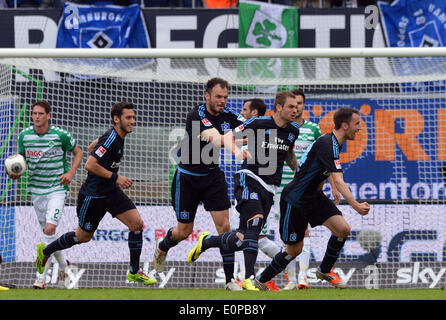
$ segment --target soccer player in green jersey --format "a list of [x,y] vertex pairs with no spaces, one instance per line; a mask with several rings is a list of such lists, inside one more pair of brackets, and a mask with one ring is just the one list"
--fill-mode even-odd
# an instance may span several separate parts
[[[56,229],[63,213],[64,207],[70,184],[82,160],[83,154],[74,137],[68,132],[58,127],[49,124],[51,107],[48,102],[42,100],[34,103],[32,107],[32,115],[33,125],[23,130],[18,136],[18,150],[25,158],[27,163],[29,178],[27,190],[31,195],[34,208],[39,222],[42,229],[45,242],[51,242],[57,238]],[[62,252],[58,251],[53,254],[59,265],[59,287],[65,287],[65,283],[67,262]],[[50,264],[49,262],[43,274],[38,277],[32,287],[44,290],[46,274]],[[66,158],[67,151],[73,153],[74,157],[70,168]],[[19,175],[8,175],[13,179],[19,179]]]
[[[294,150],[298,162],[308,147],[322,135],[318,124],[312,122],[304,119],[303,114],[305,107],[305,95],[302,90],[297,89],[291,92],[297,97],[298,107],[298,112],[295,120],[299,125],[300,134],[295,143]],[[298,258],[299,262],[299,274],[296,279],[296,259],[289,263],[286,271],[287,283],[283,290],[289,290],[297,288],[302,289],[310,288],[308,282],[306,275],[308,269],[311,256],[311,247],[308,227],[303,242],[303,249]],[[274,215],[278,218],[280,211],[279,207],[281,192],[283,188],[293,179],[295,172],[285,163],[283,169],[281,185],[274,198],[274,205],[273,209]],[[266,237],[262,237],[259,241],[259,248],[266,254],[272,258],[280,251],[279,246]],[[337,205],[340,201],[340,195],[330,177],[329,180],[332,190],[332,194]],[[266,235],[267,231],[267,223],[263,229],[261,235]]]

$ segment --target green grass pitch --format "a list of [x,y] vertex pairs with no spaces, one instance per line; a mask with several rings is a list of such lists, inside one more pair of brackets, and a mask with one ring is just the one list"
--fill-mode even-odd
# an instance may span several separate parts
[[76,289],[70,290],[48,289],[43,290],[27,289],[11,289],[7,291],[0,291],[0,300],[239,300],[350,300],[446,300],[446,290],[442,289],[374,289],[370,290],[364,289],[337,289],[333,288],[321,289],[298,290],[275,292],[251,292],[245,291],[235,292],[231,292],[220,289],[165,289],[139,288],[137,289]]

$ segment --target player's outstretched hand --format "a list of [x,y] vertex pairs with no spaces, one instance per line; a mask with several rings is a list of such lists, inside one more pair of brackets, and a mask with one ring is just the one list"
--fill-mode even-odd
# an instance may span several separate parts
[[116,179],[116,184],[123,189],[126,189],[131,187],[133,183],[134,182],[130,179],[124,176],[120,176],[122,175],[118,176],[117,181]]
[[368,214],[370,209],[370,205],[366,202],[362,202],[358,204],[358,205],[355,209],[358,213],[362,215],[366,215]]
[[235,153],[235,157],[239,160],[245,160],[249,158],[253,158],[252,157],[248,150],[244,149],[245,150],[240,150]]

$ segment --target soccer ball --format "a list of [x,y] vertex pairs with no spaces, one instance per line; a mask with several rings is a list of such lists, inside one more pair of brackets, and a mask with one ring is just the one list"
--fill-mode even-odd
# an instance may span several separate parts
[[11,156],[10,156],[6,159],[4,163],[6,170],[8,174],[18,175],[22,175],[25,172],[26,168],[26,162],[24,157],[20,154],[16,154]]

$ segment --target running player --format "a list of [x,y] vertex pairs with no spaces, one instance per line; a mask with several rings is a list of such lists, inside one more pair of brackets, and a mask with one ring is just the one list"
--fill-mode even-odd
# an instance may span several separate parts
[[[308,289],[309,285],[307,277],[307,271],[309,267],[311,255],[311,246],[309,234],[309,229],[307,228],[303,242],[303,248],[301,254],[288,265],[285,271],[285,275],[287,279],[287,283],[283,289],[286,290],[297,289]],[[305,94],[301,89],[291,91],[296,95],[298,104],[298,112],[296,117],[296,121],[299,126],[300,134],[294,146],[295,155],[298,162],[307,149],[315,140],[321,136],[321,130],[317,124],[304,119],[305,101]],[[280,196],[283,189],[293,178],[295,173],[290,167],[285,164],[283,172],[281,185],[274,198],[274,205],[273,209],[274,215],[280,216]],[[259,248],[269,256],[273,258],[280,250],[279,246],[267,238],[263,238],[259,240]],[[340,204],[340,195],[330,177],[327,179],[330,183],[333,197],[336,204]],[[296,265],[298,259],[299,261],[299,274],[296,278]],[[266,234],[267,230],[263,229],[261,234]]]
[[339,255],[350,232],[350,227],[335,204],[321,190],[324,181],[332,174],[335,186],[350,205],[361,215],[367,215],[370,209],[369,203],[365,202],[360,203],[356,201],[344,181],[339,157],[342,145],[345,141],[354,139],[361,127],[361,119],[358,111],[347,106],[336,111],[334,118],[335,127],[333,131],[322,136],[311,145],[302,156],[298,171],[292,181],[283,189],[280,204],[280,232],[282,241],[286,244],[285,250],[277,254],[266,269],[255,279],[255,286],[262,290],[269,290],[264,284],[286,268],[289,263],[302,251],[304,235],[309,223],[313,227],[324,224],[332,233],[328,243],[325,255],[315,274],[320,279],[325,280],[335,287],[346,288],[346,283],[333,271],[333,267]]
[[237,232],[227,232],[218,236],[212,236],[207,232],[201,233],[197,244],[189,253],[187,261],[191,263],[198,259],[201,253],[210,248],[218,247],[223,254],[232,254],[236,251],[243,250],[245,265],[245,279],[242,287],[247,290],[258,290],[253,284],[255,273],[255,267],[258,251],[258,240],[259,234],[273,204],[273,197],[277,188],[280,184],[283,166],[285,160],[293,168],[297,168],[297,162],[293,150],[293,145],[299,134],[298,125],[294,122],[297,111],[297,101],[294,94],[285,91],[277,93],[274,104],[275,111],[273,116],[248,119],[241,128],[248,137],[248,149],[252,155],[255,150],[254,161],[249,160],[245,161],[235,175],[235,188],[234,192],[237,202],[236,208],[240,215],[240,224]]
[[[187,114],[186,125],[186,133],[180,147],[181,159],[173,177],[171,189],[172,205],[175,211],[177,222],[176,226],[168,230],[165,237],[157,239],[153,262],[154,267],[157,272],[163,272],[165,265],[165,261],[169,250],[185,239],[192,233],[197,209],[200,202],[204,205],[205,210],[209,211],[219,234],[230,232],[229,214],[230,202],[228,195],[228,188],[224,173],[219,167],[220,153],[221,147],[225,147],[240,160],[246,159],[249,155],[248,151],[239,149],[236,145],[232,130],[242,124],[238,114],[233,113],[226,105],[228,97],[229,84],[226,80],[219,78],[212,78],[207,83],[205,89],[206,103],[195,107]],[[225,290],[242,290],[233,280],[234,266],[234,254],[230,255],[222,255],[226,281]]]
[[127,279],[132,282],[139,282],[145,285],[151,285],[157,282],[140,271],[140,258],[143,242],[142,234],[144,223],[132,200],[122,191],[132,186],[133,180],[118,174],[119,167],[124,151],[124,140],[127,134],[131,133],[135,124],[135,118],[134,105],[129,102],[118,102],[112,108],[111,113],[113,127],[106,131],[95,143],[90,154],[85,165],[88,175],[79,192],[77,204],[77,213],[79,221],[79,225],[75,232],[68,232],[49,244],[39,243],[37,249],[36,267],[38,272],[42,273],[49,256],[56,251],[67,249],[75,245],[90,241],[101,220],[107,212],[119,220],[129,228],[128,242],[130,257],[130,265]]
[[[32,201],[38,220],[43,232],[44,241],[51,242],[57,239],[56,229],[63,214],[65,202],[69,191],[69,185],[72,181],[76,172],[82,161],[83,154],[74,137],[68,132],[58,127],[49,124],[51,116],[51,106],[47,101],[41,100],[34,103],[32,107],[32,115],[33,125],[25,129],[19,134],[18,143],[18,152],[24,156],[27,162],[29,178],[27,187],[27,191],[31,194]],[[66,276],[65,270],[68,263],[62,252],[55,252],[54,256],[59,265],[58,286],[64,289]],[[34,289],[45,289],[46,274],[51,264],[48,263],[42,275],[38,275],[33,285]],[[72,152],[74,157],[70,168],[66,160],[66,152]],[[19,175],[8,175],[13,179],[19,179]]]

